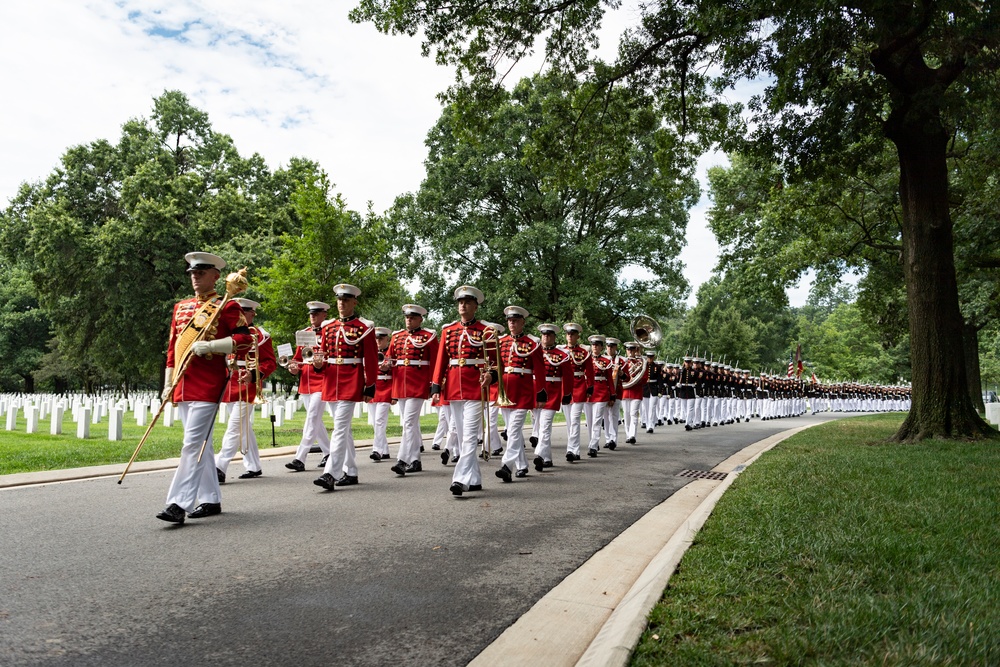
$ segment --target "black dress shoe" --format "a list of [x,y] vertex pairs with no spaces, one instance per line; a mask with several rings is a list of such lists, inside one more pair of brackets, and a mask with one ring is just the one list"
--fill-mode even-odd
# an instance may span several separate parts
[[508,440],[507,430],[505,429],[501,431],[500,430],[500,435],[503,440],[506,441]]
[[320,468],[324,468],[326,464],[329,457],[329,455],[325,455],[317,467]]
[[523,478],[527,477],[528,473],[528,468],[523,468],[525,469],[518,469],[515,473],[515,477],[519,478]]
[[449,452],[446,448],[441,454],[441,461],[442,465],[447,465],[448,461],[449,463],[450,456]]
[[536,456],[533,460],[533,464],[536,470],[540,472],[544,469],[544,460],[541,456]]
[[529,440],[530,443],[533,448],[537,447],[538,442],[538,438],[535,436],[531,436],[530,435]]
[[613,451],[615,450],[617,446],[616,442],[612,440],[612,441],[608,442],[606,446],[608,449]]
[[329,491],[335,491],[335,483],[336,481],[330,473],[325,473],[313,482],[316,485],[324,488]]
[[457,455],[456,455],[451,458],[451,462],[453,463],[457,463],[458,462],[460,457]]
[[472,484],[474,485],[469,485],[469,487],[468,491],[472,492],[475,491],[481,491],[482,489],[482,485],[480,484]]
[[343,486],[356,485],[360,482],[358,476],[353,476],[344,474],[341,478],[336,481],[336,486]]
[[221,469],[217,468],[217,476],[219,484],[224,484],[226,480],[226,475]]
[[221,507],[221,503],[203,503],[194,508],[196,509],[187,516],[192,519],[198,519],[220,514],[222,513]]
[[494,449],[491,453],[492,456],[500,456],[503,452],[503,448],[496,448],[498,449]]
[[239,476],[239,479],[247,479],[261,477],[262,475],[262,470],[255,471],[247,471]]
[[573,454],[568,452],[566,455],[566,458],[567,462],[572,462],[576,459],[575,458]]
[[441,449],[439,444],[436,443],[431,446],[432,451],[433,450],[439,450]]
[[553,462],[551,461],[545,461],[543,467],[545,468],[549,468],[553,467]]
[[503,482],[508,483],[512,482],[512,474],[510,469],[504,464],[495,473],[496,477],[500,478]]
[[406,472],[410,473],[421,472],[422,470],[422,464],[420,460],[416,460],[406,466]]
[[422,446],[421,444],[419,450],[422,454],[425,450],[423,444]]
[[285,464],[285,467],[290,470],[297,472],[301,472],[305,470],[305,466],[303,462],[296,459],[294,459],[290,462]]
[[651,434],[654,433],[654,429],[653,428],[649,428],[646,430],[647,434]]
[[405,476],[407,465],[401,460],[399,460],[389,469],[393,472],[401,476]]
[[592,458],[596,458],[598,454],[598,450],[595,448],[589,448],[588,451],[588,457]]
[[450,487],[450,491],[453,495],[457,496],[461,496],[464,492],[464,488],[462,484],[458,482],[453,482]]
[[183,524],[185,520],[185,512],[178,504],[172,504],[156,515],[156,518],[170,523]]

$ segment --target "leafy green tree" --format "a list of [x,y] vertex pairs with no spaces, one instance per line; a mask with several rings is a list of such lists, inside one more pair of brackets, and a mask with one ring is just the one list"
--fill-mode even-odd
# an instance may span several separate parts
[[46,343],[50,337],[50,322],[39,306],[26,271],[0,262],[0,361],[0,390],[33,393],[35,380],[33,374],[46,350]]
[[237,259],[252,259],[251,272],[269,261],[267,241],[295,229],[287,201],[301,163],[293,161],[288,174],[271,175],[260,156],[241,158],[229,137],[213,131],[205,113],[193,107],[182,93],[170,90],[154,100],[152,118],[128,120],[116,145],[104,140],[67,149],[60,164],[44,182],[24,185],[4,213],[0,241],[0,254],[25,263],[42,310],[50,319],[61,359],[73,359],[85,386],[109,380],[127,389],[137,383],[154,383],[163,366],[172,303],[190,292],[182,257],[187,251],[253,248]]
[[[689,149],[671,130],[663,127],[646,99],[623,91],[612,94],[601,107],[591,105],[595,90],[578,84],[572,75],[554,74],[522,80],[510,93],[498,91],[486,122],[474,128],[461,125],[456,105],[448,106],[428,137],[427,175],[418,192],[400,197],[389,215],[402,274],[421,283],[419,298],[441,313],[452,313],[450,295],[457,284],[475,284],[488,296],[481,313],[486,320],[503,321],[502,308],[511,303],[522,305],[540,320],[578,321],[591,330],[625,335],[629,317],[643,311],[659,319],[675,310],[674,304],[686,291],[678,260],[688,208],[698,197]],[[644,266],[654,277],[626,282],[620,275],[630,265]]]
[[[772,162],[777,157],[788,174],[808,177],[810,170],[835,164],[848,173],[891,141],[898,161],[902,266],[907,292],[913,379],[913,407],[895,439],[913,440],[937,436],[981,437],[994,433],[976,413],[968,396],[953,246],[946,155],[953,127],[977,113],[977,102],[990,86],[1000,58],[1000,27],[994,3],[914,0],[822,3],[791,0],[697,1],[641,4],[636,27],[625,36],[616,68],[592,67],[595,78],[614,91],[620,82],[677,100],[671,120],[676,126],[701,128],[701,120],[721,119],[719,137],[729,149],[742,149]],[[613,0],[511,1],[484,4],[470,0],[361,0],[351,18],[374,23],[381,31],[423,35],[425,54],[433,50],[438,61],[457,65],[471,97],[481,100],[495,94],[497,63],[531,52],[542,34],[547,61],[572,69],[586,67],[604,10],[618,5]],[[747,105],[751,130],[747,139],[731,128],[732,114],[717,109],[727,90],[738,81],[768,77],[769,85]],[[720,75],[712,79],[705,63],[715,64]]]

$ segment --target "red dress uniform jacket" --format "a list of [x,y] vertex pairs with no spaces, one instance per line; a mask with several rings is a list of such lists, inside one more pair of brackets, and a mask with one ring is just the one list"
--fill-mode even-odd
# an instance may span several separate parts
[[544,363],[540,341],[531,335],[523,333],[515,338],[509,334],[502,336],[499,343],[500,366],[503,372],[503,380],[507,397],[514,404],[506,407],[514,409],[532,409],[536,407],[538,392],[547,391]]
[[[302,364],[302,346],[297,346],[293,359],[300,364],[298,394],[307,394],[320,393],[323,389],[324,377],[321,368],[318,372],[312,364]],[[319,335],[321,328],[306,327],[303,331],[311,331]]]
[[[211,359],[193,355],[185,373],[175,387],[172,399],[174,403],[190,401],[218,402],[226,385],[228,376],[226,355],[213,354]],[[251,338],[240,305],[234,301],[229,301],[218,315],[216,333],[213,340],[232,336],[237,351],[249,349]],[[196,296],[179,302],[174,307],[167,352],[167,368],[174,368],[179,359],[175,359],[175,344],[178,337],[204,302]],[[214,294],[210,296],[220,303],[222,298]]]
[[643,391],[647,383],[649,374],[649,364],[645,358],[638,357],[636,358],[626,358],[623,362],[622,367],[619,372],[620,381],[624,384],[628,384],[638,376],[638,380],[631,387],[623,388],[621,396],[624,399],[643,399]]
[[370,401],[374,403],[391,403],[393,399],[392,393],[394,381],[393,372],[393,367],[390,363],[385,370],[381,369],[385,362],[385,352],[378,352],[379,366],[377,373],[375,385],[375,395]]
[[573,403],[587,402],[589,397],[588,389],[594,386],[594,369],[590,352],[582,346],[577,345],[572,347],[566,346],[560,347],[570,355],[573,366],[573,373],[574,379],[572,397]]
[[342,320],[338,318],[323,323],[320,336],[320,346],[325,357],[322,372],[324,379],[322,397],[324,401],[347,401],[358,402],[362,401],[364,388],[375,384],[378,373],[378,352],[374,334],[373,323],[355,316]]
[[594,390],[589,400],[593,403],[606,403],[611,401],[613,395],[617,398],[617,389],[612,387],[614,362],[609,355],[602,355],[598,357],[592,357],[592,361],[594,370]]
[[[240,372],[247,370],[246,356],[254,351],[252,344],[245,349],[239,348],[235,354],[236,369],[230,376],[230,381],[222,402],[237,402],[241,401],[253,403],[257,397],[256,388],[257,384],[255,375]],[[277,367],[277,363],[270,335],[260,327],[250,326],[249,329],[252,336],[256,336],[258,352],[257,365],[257,372],[262,379],[271,375]]]
[[546,401],[541,407],[545,409],[557,410],[561,408],[563,399],[571,396],[573,384],[573,366],[568,353],[556,346],[549,349],[543,349],[542,354],[546,384]]
[[[442,395],[448,401],[481,400],[480,375],[485,368],[486,360],[483,342],[483,333],[489,328],[477,319],[467,324],[457,321],[448,324],[442,330],[439,351],[432,376],[432,383],[441,387]],[[490,362],[491,366],[496,366],[496,358],[493,354]]]
[[439,342],[434,331],[424,328],[415,331],[403,330],[394,332],[386,355],[393,360],[394,364],[392,398],[429,398],[431,378],[438,352]]

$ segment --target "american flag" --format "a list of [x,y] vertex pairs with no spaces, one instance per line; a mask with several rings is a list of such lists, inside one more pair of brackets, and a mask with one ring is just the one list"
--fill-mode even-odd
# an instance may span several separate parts
[[796,350],[796,362],[797,366],[796,373],[796,377],[801,377],[804,372],[804,364],[802,355],[801,344],[798,344]]
[[786,377],[791,378],[795,373],[795,366],[796,368],[794,351],[793,353],[790,353],[790,360],[788,365]]

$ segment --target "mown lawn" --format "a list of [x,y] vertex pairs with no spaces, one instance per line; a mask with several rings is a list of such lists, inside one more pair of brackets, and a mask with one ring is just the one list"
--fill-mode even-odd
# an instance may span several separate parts
[[731,486],[681,562],[632,657],[631,665],[1000,665],[1000,441],[981,443],[939,441],[913,445],[888,444],[886,440],[902,421],[898,414],[836,421],[807,430],[786,441],[754,463]]

